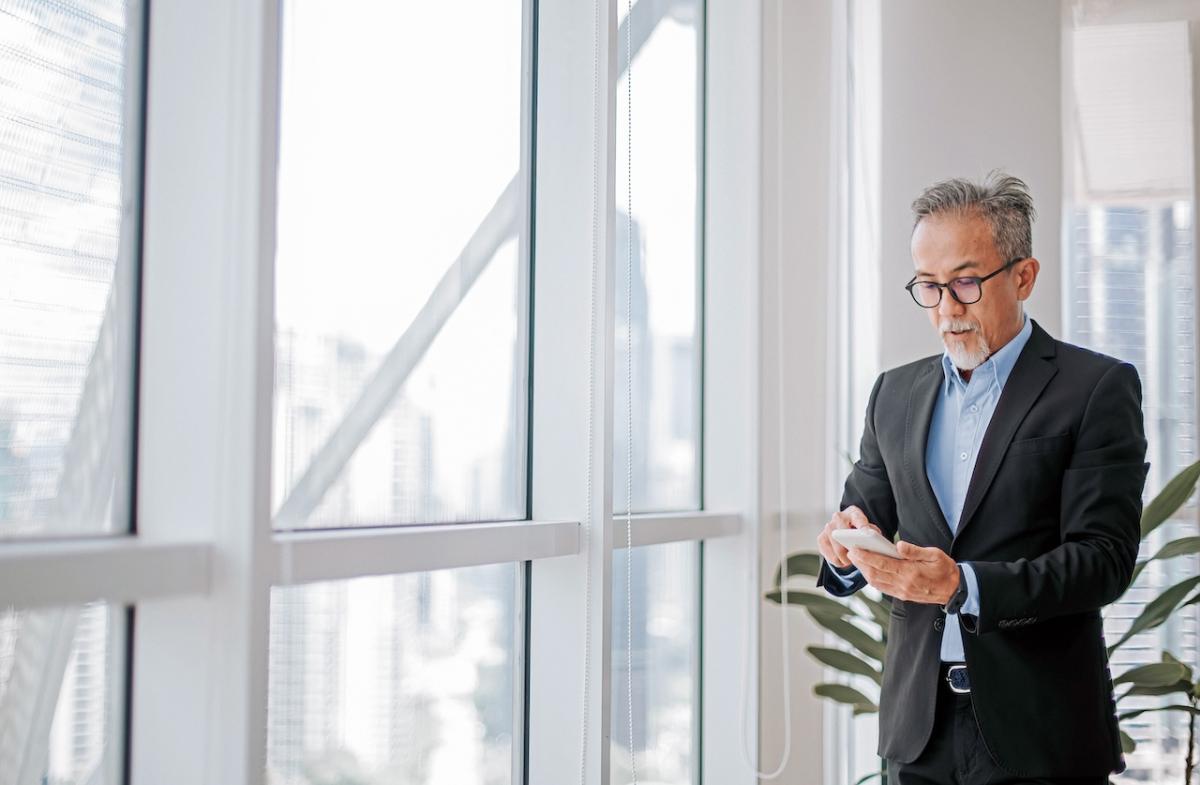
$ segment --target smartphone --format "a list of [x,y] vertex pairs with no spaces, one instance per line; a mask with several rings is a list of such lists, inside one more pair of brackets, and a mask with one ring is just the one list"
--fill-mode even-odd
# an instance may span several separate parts
[[872,529],[836,529],[831,534],[832,538],[844,547],[856,547],[898,559],[903,558],[894,544]]

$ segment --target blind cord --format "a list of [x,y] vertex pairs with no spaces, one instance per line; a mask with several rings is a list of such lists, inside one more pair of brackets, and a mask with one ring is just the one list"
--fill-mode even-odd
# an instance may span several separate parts
[[632,493],[632,460],[633,456],[632,435],[632,347],[633,320],[632,299],[633,232],[632,177],[633,115],[632,94],[632,43],[631,32],[633,24],[632,9],[633,0],[626,0],[626,108],[627,130],[626,163],[626,380],[626,540],[626,688],[631,785],[638,785],[634,731],[632,627],[633,623],[632,574],[633,570]]

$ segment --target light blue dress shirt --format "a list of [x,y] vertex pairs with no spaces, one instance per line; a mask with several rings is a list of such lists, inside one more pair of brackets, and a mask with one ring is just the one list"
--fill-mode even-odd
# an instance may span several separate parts
[[[983,438],[1009,376],[1032,331],[1032,322],[1025,316],[1022,328],[1018,334],[973,371],[969,382],[965,381],[945,351],[942,357],[944,380],[935,402],[925,454],[927,475],[940,507],[952,534],[956,533],[966,494]],[[947,614],[941,646],[941,660],[960,663],[964,658],[961,628],[956,614]],[[980,604],[977,578],[969,562],[962,565],[968,588],[968,597],[961,609],[962,614],[978,616]],[[855,570],[845,575],[835,572],[848,586],[859,571]]]

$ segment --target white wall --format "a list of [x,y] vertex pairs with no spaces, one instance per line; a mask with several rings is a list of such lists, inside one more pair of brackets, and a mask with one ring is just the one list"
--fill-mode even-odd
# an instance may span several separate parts
[[927,184],[952,176],[981,177],[997,166],[1028,182],[1039,214],[1033,230],[1034,252],[1043,268],[1027,311],[1054,336],[1060,337],[1061,283],[1060,227],[1061,223],[1060,4],[1041,0],[888,0],[882,3],[882,84],[881,246],[882,250],[881,357],[884,369],[942,350],[927,320],[901,288],[913,272],[909,246],[911,223],[909,204]]

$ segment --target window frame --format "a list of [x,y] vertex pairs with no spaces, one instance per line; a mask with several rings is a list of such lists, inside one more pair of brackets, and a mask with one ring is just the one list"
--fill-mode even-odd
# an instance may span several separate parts
[[[530,213],[520,252],[527,254],[531,392],[526,521],[314,531],[273,531],[270,505],[274,356],[274,242],[281,11],[276,0],[216,0],[201,4],[147,3],[140,273],[134,463],[135,493],[131,533],[104,538],[0,543],[0,596],[18,608],[104,600],[128,606],[133,624],[129,666],[125,783],[261,783],[265,772],[270,588],[276,585],[503,562],[523,563],[527,651],[517,652],[516,666],[527,681],[514,757],[514,783],[571,782],[579,777],[586,688],[587,785],[608,784],[613,550],[624,546],[624,521],[612,515],[612,446],[614,169],[619,0],[583,4],[525,0],[524,195]],[[737,166],[699,171],[701,216],[732,213],[733,219],[700,222],[700,467],[701,509],[695,512],[633,515],[634,545],[700,542],[700,663],[697,759],[702,778],[731,784],[753,781],[742,759],[743,730],[757,731],[757,689],[744,696],[730,673],[756,678],[756,564],[755,427],[757,276],[743,261],[757,252],[757,117],[743,108],[756,103],[757,67],[744,56],[757,48],[758,11],[732,0],[703,3],[701,69],[726,69],[716,83],[702,82],[700,162],[735,159]],[[592,198],[600,206],[594,367],[589,367],[589,304]],[[592,34],[598,35],[599,88],[594,104],[580,103],[578,86],[592,84]],[[584,661],[584,595],[591,595],[591,668],[548,666]],[[729,633],[731,619],[746,619],[746,640]],[[590,395],[597,406],[589,444],[586,415]],[[734,154],[707,144],[743,140]],[[590,528],[584,490],[591,479]]]

